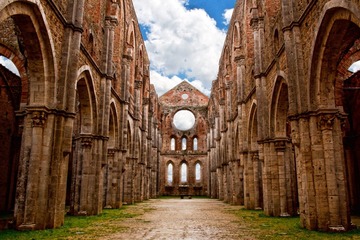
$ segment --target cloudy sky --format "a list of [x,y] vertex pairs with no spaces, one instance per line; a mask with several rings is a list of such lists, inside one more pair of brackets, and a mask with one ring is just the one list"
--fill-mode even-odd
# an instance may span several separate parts
[[191,82],[197,88],[209,96],[212,81],[216,79],[219,59],[225,39],[228,23],[231,17],[232,11],[236,0],[137,0],[133,0],[137,15],[143,34],[147,50],[151,63],[151,81],[155,86],[158,94],[161,95],[184,80]]

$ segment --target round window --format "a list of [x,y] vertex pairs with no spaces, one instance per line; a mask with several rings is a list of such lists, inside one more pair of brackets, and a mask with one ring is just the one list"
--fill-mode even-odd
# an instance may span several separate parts
[[188,99],[189,95],[187,94],[182,94],[182,99],[184,100]]
[[173,123],[177,129],[184,131],[191,129],[194,126],[195,122],[195,117],[193,113],[191,111],[187,110],[180,110],[175,114],[173,119]]

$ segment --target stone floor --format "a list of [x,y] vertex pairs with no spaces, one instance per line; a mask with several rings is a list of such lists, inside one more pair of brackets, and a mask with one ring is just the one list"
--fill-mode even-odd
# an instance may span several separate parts
[[131,239],[129,240],[146,239],[162,240],[169,239],[184,239],[189,240],[194,239],[199,240],[204,239],[210,239],[214,240],[219,239],[225,240],[238,239],[255,239],[252,229],[246,228],[246,223],[239,224],[239,219],[227,211],[233,207],[218,200],[206,199],[182,199],[177,199],[151,200],[143,204],[136,205],[149,210],[143,215],[127,220],[124,224],[128,229],[124,232],[108,236],[103,239]]

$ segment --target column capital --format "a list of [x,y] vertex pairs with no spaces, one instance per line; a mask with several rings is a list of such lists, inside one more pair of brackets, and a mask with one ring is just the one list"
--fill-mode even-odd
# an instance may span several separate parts
[[336,115],[334,114],[323,114],[325,115],[320,115],[318,118],[318,128],[322,131],[327,130],[331,130],[333,129],[334,121],[336,117]]
[[47,112],[43,111],[35,111],[31,113],[32,123],[32,127],[44,127],[47,117]]
[[88,136],[84,136],[80,137],[81,139],[81,146],[84,148],[91,148],[92,146],[92,137]]

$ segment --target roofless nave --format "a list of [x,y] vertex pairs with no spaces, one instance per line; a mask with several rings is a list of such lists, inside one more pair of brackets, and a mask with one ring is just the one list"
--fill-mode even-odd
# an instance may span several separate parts
[[[218,78],[214,81],[210,99],[185,82],[159,98],[149,80],[149,61],[140,32],[131,0],[84,1],[52,0],[0,1],[0,54],[12,60],[20,71],[20,78],[1,66],[0,72],[1,90],[0,149],[2,172],[0,179],[0,211],[13,214],[16,229],[43,229],[61,226],[64,221],[65,205],[70,207],[69,213],[75,215],[97,215],[106,207],[119,208],[124,205],[166,194],[180,194],[205,195],[235,204],[244,204],[247,209],[262,208],[268,216],[292,216],[299,212],[301,224],[306,229],[328,231],[346,231],[352,228],[350,214],[359,214],[360,208],[359,162],[360,154],[360,118],[358,109],[359,73],[348,72],[350,65],[359,59],[360,15],[360,1],[316,0],[237,1],[219,64]],[[177,110],[189,109],[195,116],[195,126],[185,131],[174,128],[172,119]]]

